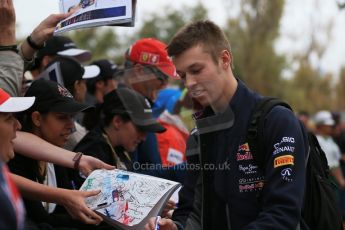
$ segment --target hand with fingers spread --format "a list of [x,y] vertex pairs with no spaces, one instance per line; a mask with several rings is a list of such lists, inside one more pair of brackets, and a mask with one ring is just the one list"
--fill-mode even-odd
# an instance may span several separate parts
[[102,220],[102,218],[93,211],[87,207],[86,203],[85,202],[85,198],[99,194],[100,190],[96,191],[88,191],[68,190],[64,189],[61,195],[61,200],[60,204],[64,206],[68,212],[72,217],[72,218],[80,220],[88,224],[99,224]]
[[174,222],[170,219],[165,218],[161,218],[158,223],[156,223],[156,217],[152,217],[154,218],[150,218],[149,222],[145,225],[144,230],[156,230],[156,224],[159,224],[158,225],[160,230],[176,230],[178,229]]
[[75,219],[81,220],[85,223],[90,224],[97,224],[101,222],[102,218],[93,211],[86,206],[85,199],[88,197],[97,195],[101,191],[87,191],[71,190],[59,188],[52,187],[35,182],[28,179],[11,173],[10,175],[12,179],[19,189],[22,195],[27,199],[43,201],[51,203],[55,203],[64,206],[70,215]]
[[15,32],[15,27],[16,19],[15,12],[12,0],[0,0],[0,32],[1,30],[0,37],[0,45],[3,46],[13,45],[16,43]]
[[91,156],[83,155],[81,158],[79,165],[79,170],[83,175],[88,176],[93,170],[98,169],[106,169],[108,170],[115,169],[115,167],[105,163],[102,161],[96,158]]

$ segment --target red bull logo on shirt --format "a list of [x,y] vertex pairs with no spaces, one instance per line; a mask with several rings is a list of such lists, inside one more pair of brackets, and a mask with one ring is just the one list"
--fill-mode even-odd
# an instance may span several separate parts
[[249,160],[253,159],[253,157],[250,151],[248,143],[246,143],[244,144],[239,146],[239,147],[236,157],[237,157],[237,161]]

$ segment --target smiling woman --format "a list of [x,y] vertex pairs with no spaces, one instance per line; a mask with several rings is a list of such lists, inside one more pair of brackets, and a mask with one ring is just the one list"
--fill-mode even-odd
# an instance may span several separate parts
[[148,100],[134,90],[125,87],[121,87],[112,91],[104,96],[104,102],[102,106],[96,114],[97,118],[101,115],[101,119],[87,118],[96,121],[100,121],[78,144],[74,150],[76,152],[80,151],[93,156],[109,164],[114,165],[118,168],[131,171],[133,169],[131,156],[127,153],[135,151],[139,143],[146,139],[146,132],[153,132],[160,133],[165,131],[165,128],[158,123],[153,117],[151,106]]
[[20,130],[21,126],[17,119],[16,119],[12,113],[1,113],[0,111],[0,130],[1,130],[0,134],[0,138],[2,141],[0,148],[1,156],[0,154],[1,159],[3,162],[7,162],[14,157],[14,153],[12,140],[16,137],[16,130]]
[[21,119],[23,126],[23,130],[30,132],[55,145],[61,147],[63,147],[68,137],[72,132],[74,128],[73,117],[76,113],[83,111],[90,108],[88,105],[77,102],[66,88],[52,81],[38,80],[33,83],[27,91],[26,96],[36,96],[36,101],[31,109],[21,114]]
[[[75,101],[70,92],[62,86],[54,82],[41,79],[32,83],[25,95],[27,97],[36,97],[36,101],[30,109],[19,114],[19,118],[23,125],[23,130],[31,133],[58,147],[63,147],[74,128],[73,117],[76,113],[89,108],[89,106]],[[17,154],[14,159],[9,162],[9,166],[12,172],[32,180],[51,187],[71,189],[66,169],[47,162],[37,161]],[[28,212],[28,217],[35,222],[45,222],[54,226],[58,223],[59,226],[69,226],[72,219],[65,215],[59,215],[53,214],[56,208],[56,204],[54,203],[35,201],[24,199],[25,205]]]
[[14,153],[12,140],[16,138],[16,131],[20,129],[21,125],[15,117],[13,113],[22,111],[30,107],[34,103],[35,99],[34,97],[25,97],[27,98],[19,97],[11,97],[4,91],[0,88],[0,148],[0,160],[3,162],[7,162],[14,157]]
[[22,200],[14,184],[10,178],[8,170],[5,163],[12,159],[14,155],[13,145],[12,141],[16,136],[16,131],[21,128],[20,124],[13,114],[15,112],[23,111],[31,106],[34,102],[35,98],[32,97],[28,98],[11,97],[4,91],[0,88],[0,202],[2,206],[0,213],[0,226],[5,226],[9,229],[24,229],[24,208]]

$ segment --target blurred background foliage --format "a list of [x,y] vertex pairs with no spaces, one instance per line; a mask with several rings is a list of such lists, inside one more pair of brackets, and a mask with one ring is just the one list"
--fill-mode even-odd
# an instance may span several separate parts
[[[315,38],[317,33],[323,33],[328,37],[332,28],[332,22],[328,23],[326,27],[319,28],[317,24],[310,34],[304,34],[311,39],[306,50],[294,54],[292,58],[288,58],[283,54],[279,54],[274,47],[279,36],[280,22],[284,8],[285,0],[241,0],[239,13],[235,16],[229,17],[223,28],[231,43],[234,60],[234,72],[236,76],[244,81],[248,86],[264,95],[282,98],[291,104],[295,111],[306,111],[311,114],[321,109],[327,109],[339,111],[345,111],[345,66],[338,76],[323,72],[311,63],[312,57],[317,57],[317,60],[321,60],[328,42],[319,43]],[[154,37],[168,43],[172,36],[184,25],[195,20],[206,19],[208,15],[207,9],[200,2],[192,7],[185,6],[180,9],[166,8],[145,18],[140,29],[136,24],[135,33],[130,35],[120,34],[110,27],[103,27],[73,31],[66,34],[72,38],[80,47],[91,50],[93,54],[93,59],[106,58],[111,59],[120,66],[123,61],[123,54],[135,40],[145,37]],[[224,0],[225,11],[229,4]],[[339,4],[339,9],[343,7]]]

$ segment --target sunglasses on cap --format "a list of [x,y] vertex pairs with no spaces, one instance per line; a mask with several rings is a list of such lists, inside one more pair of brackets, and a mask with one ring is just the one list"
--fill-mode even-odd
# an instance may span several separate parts
[[145,65],[144,68],[150,72],[148,73],[154,74],[157,78],[158,79],[162,81],[162,82],[166,82],[167,81],[169,77],[161,71],[156,67],[151,65]]

